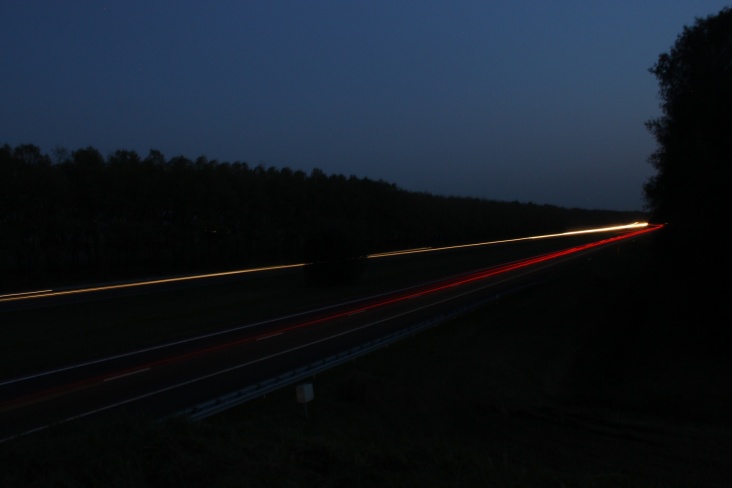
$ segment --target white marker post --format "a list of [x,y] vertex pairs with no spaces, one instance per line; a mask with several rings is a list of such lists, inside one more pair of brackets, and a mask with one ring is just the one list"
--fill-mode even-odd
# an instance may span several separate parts
[[296,392],[297,402],[304,405],[305,417],[308,418],[308,414],[307,403],[311,401],[314,397],[313,387],[312,383],[304,383],[296,386]]

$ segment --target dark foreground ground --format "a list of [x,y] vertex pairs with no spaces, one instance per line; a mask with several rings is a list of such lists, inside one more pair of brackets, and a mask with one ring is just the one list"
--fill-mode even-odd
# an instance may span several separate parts
[[0,486],[390,486],[601,487],[732,486],[732,405],[728,286],[720,284],[723,270],[710,270],[710,261],[660,259],[649,238],[605,252],[519,294],[503,298],[480,310],[313,379],[315,395],[307,413],[296,403],[294,386],[202,423],[180,421],[158,422],[119,415],[60,428],[0,445]]

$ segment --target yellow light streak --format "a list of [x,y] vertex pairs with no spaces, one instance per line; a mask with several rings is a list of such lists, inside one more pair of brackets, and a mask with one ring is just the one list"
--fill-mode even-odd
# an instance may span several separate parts
[[305,263],[283,265],[252,268],[248,269],[188,276],[137,282],[124,283],[94,287],[63,290],[49,290],[38,292],[34,292],[20,293],[0,296],[0,302],[13,301],[46,297],[61,296],[92,292],[129,288],[161,284],[196,280],[201,279],[220,277],[267,271],[300,267],[305,266]]
[[417,248],[405,250],[388,252],[378,253],[368,255],[367,258],[375,258],[391,256],[429,251],[435,249],[431,247],[420,247],[422,248]]
[[635,223],[607,227],[586,229],[553,234],[541,235],[510,239],[460,245],[437,247],[427,247],[398,251],[373,254],[367,256],[368,259],[400,255],[450,250],[499,244],[529,240],[545,239],[550,238],[582,234],[607,232],[636,229],[646,227],[650,224],[646,222],[633,222]]
[[0,294],[0,299],[8,297],[13,297],[24,296],[40,294],[47,293],[53,291],[53,290],[48,289],[50,290],[40,290],[36,291],[24,292],[5,294]]
[[[44,290],[0,295],[0,303],[14,301],[48,297],[61,296],[155,285],[245,274],[302,267],[310,263],[297,263],[299,264],[278,265],[215,273],[185,276],[179,277],[117,284],[83,288],[54,290]],[[609,232],[642,228],[648,226],[648,222],[635,222],[630,224],[563,232],[559,233],[502,240],[441,247],[426,247],[366,255],[367,259],[373,259],[403,255],[459,249],[484,246],[529,240],[543,239],[582,234]]]

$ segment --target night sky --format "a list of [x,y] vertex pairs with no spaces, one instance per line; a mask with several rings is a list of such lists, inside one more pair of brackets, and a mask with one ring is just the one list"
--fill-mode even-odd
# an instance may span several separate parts
[[656,144],[643,122],[659,115],[657,82],[648,70],[695,18],[715,14],[730,2],[705,0],[541,1],[435,0],[396,1],[300,0],[276,1],[57,1],[8,0],[0,2],[0,144],[33,143],[49,154],[56,145],[73,150],[92,145],[106,155],[117,149],[133,149],[144,157],[152,147],[168,157],[181,155],[307,171],[320,167],[324,172],[387,180],[406,190],[573,207],[627,210],[642,210],[642,183],[655,171],[646,161]]

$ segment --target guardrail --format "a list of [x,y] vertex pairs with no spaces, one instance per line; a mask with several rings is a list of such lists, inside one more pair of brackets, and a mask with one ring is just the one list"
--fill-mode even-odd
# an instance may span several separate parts
[[191,420],[198,421],[217,414],[285,387],[349,361],[389,345],[482,306],[501,297],[514,293],[539,283],[530,283],[482,299],[431,319],[410,326],[320,360],[221,396],[175,413],[170,417],[177,417],[184,416]]

